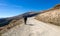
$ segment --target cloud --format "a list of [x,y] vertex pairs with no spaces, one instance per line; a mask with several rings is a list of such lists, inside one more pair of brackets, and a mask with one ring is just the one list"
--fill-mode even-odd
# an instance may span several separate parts
[[7,6],[7,4],[0,3],[0,6]]
[[11,7],[18,8],[23,8],[23,6],[15,5],[11,5]]
[[0,7],[4,7],[13,8],[23,8],[23,6],[15,5],[10,4],[0,3]]
[[8,4],[4,3],[0,3],[0,9],[3,8],[1,9],[13,10],[25,11],[29,11],[31,9],[25,8],[25,7],[20,5]]

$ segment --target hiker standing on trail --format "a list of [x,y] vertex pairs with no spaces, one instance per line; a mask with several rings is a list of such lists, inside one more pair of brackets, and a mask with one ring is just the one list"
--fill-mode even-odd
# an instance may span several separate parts
[[27,17],[24,17],[24,21],[26,25],[27,22]]
[[25,24],[27,23],[27,18],[35,16],[36,15],[40,13],[36,13],[32,14],[28,13],[29,14],[25,14],[24,17],[23,15]]

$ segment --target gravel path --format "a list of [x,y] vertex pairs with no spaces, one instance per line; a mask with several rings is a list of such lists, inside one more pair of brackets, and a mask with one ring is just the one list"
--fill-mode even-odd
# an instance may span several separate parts
[[54,25],[41,22],[35,19],[34,18],[33,16],[32,18],[28,18],[27,25],[23,24],[21,25],[19,25],[11,29],[7,32],[2,35],[3,36],[60,36],[60,27]]

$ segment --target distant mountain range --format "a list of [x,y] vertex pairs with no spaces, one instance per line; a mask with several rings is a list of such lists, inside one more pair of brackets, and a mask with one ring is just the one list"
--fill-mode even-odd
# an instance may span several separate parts
[[0,27],[2,27],[9,24],[10,22],[11,24],[11,21],[15,20],[16,21],[21,19],[25,17],[30,17],[35,15],[39,13],[31,12],[27,12],[29,13],[24,13],[24,14],[12,17],[6,18],[1,18],[0,21]]

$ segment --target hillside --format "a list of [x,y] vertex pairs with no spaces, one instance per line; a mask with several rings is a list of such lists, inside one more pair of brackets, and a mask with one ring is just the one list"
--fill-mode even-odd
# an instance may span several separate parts
[[36,17],[30,17],[32,18],[28,18],[27,23],[27,24],[22,23],[21,25],[16,26],[12,28],[6,32],[1,35],[3,36],[60,36],[60,27],[58,27],[58,26],[47,23],[42,22],[35,19],[34,18]]
[[[0,20],[0,33],[3,33],[12,28],[23,23],[24,23],[24,17],[27,17],[33,16],[39,13],[29,12],[27,13],[25,13],[21,15],[14,16],[14,17],[2,18]],[[32,15],[32,14],[33,14],[34,15]],[[30,16],[28,16],[28,15],[29,15]]]
[[54,24],[60,26],[60,4],[58,5],[57,5],[49,10],[44,11],[42,12],[46,12],[41,14],[40,14],[36,16],[36,19],[44,22]]

